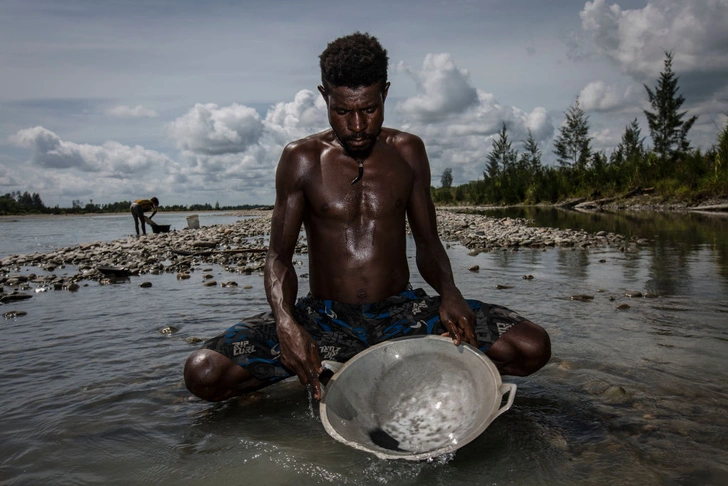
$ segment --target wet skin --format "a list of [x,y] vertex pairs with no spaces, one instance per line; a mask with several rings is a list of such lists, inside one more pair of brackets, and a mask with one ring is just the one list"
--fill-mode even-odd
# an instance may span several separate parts
[[[406,253],[405,222],[409,221],[416,246],[416,262],[419,273],[441,296],[440,318],[457,345],[463,341],[477,346],[474,330],[475,317],[455,285],[449,260],[437,233],[435,209],[430,194],[430,168],[423,141],[411,134],[383,127],[385,101],[389,84],[356,88],[338,87],[318,88],[326,103],[331,129],[290,144],[283,151],[276,174],[276,201],[273,213],[269,249],[265,267],[265,284],[268,300],[275,316],[282,363],[297,376],[302,384],[311,384],[315,399],[320,397],[319,374],[323,371],[315,341],[293,318],[298,285],[292,258],[300,228],[305,227],[308,246],[310,290],[315,297],[353,304],[373,303],[406,290],[410,274]],[[218,401],[265,385],[226,357],[211,350],[200,350],[189,357],[185,370],[185,377],[189,390],[203,398]],[[529,374],[544,365],[542,349],[536,349],[529,362],[520,351],[529,347],[535,332],[543,349],[544,330],[528,321],[516,326],[495,343],[488,353],[502,371],[514,374]],[[362,178],[353,184],[362,163]]]

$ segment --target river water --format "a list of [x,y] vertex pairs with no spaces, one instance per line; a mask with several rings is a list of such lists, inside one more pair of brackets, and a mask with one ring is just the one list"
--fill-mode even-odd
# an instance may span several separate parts
[[[582,485],[586,484],[693,485],[728,485],[728,216],[649,213],[585,214],[542,211],[521,213],[542,225],[612,231],[651,240],[649,245],[620,248],[495,251],[472,256],[456,243],[448,248],[459,287],[470,297],[505,305],[543,325],[552,336],[553,358],[545,368],[528,378],[503,378],[518,385],[513,408],[496,419],[480,437],[451,456],[430,462],[383,461],[334,441],[327,435],[306,390],[293,379],[244,398],[211,405],[190,397],[180,374],[185,359],[195,346],[185,341],[191,337],[207,338],[246,315],[267,310],[261,275],[229,275],[219,266],[199,267],[221,280],[236,280],[237,288],[204,287],[200,271],[188,280],[177,280],[174,274],[145,275],[115,286],[89,282],[76,292],[54,291],[35,293],[32,299],[1,306],[0,311],[27,311],[27,315],[3,321],[0,345],[0,484],[84,484],[377,485]],[[128,215],[6,218],[0,221],[0,257],[128,236],[134,228]],[[201,225],[235,222],[235,216],[201,213]],[[161,214],[154,220],[182,229],[186,214]],[[412,284],[427,288],[413,266]],[[308,273],[305,256],[299,257],[299,274]],[[655,294],[652,298],[624,296],[633,291]],[[159,332],[169,325],[179,329],[171,335]],[[574,294],[594,297],[585,301],[571,300]],[[42,272],[39,268],[25,268],[19,273]],[[141,281],[152,282],[152,288],[140,288]],[[303,277],[299,293],[308,291]],[[68,267],[55,273],[76,273]],[[467,269],[479,264],[478,273]]]

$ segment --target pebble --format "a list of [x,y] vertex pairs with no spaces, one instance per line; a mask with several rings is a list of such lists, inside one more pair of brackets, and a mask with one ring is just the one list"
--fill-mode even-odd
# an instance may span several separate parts
[[572,368],[572,364],[568,361],[564,361],[566,360],[562,361],[556,366],[560,369],[563,370],[569,370]]
[[14,292],[10,294],[1,295],[0,300],[3,304],[11,302],[29,299],[33,296],[31,295],[22,293]]
[[626,389],[621,386],[616,385],[612,385],[603,392],[602,395],[605,398],[610,402],[616,404],[627,403],[631,398],[631,394],[626,391]]
[[590,301],[594,299],[594,296],[582,294],[578,295],[573,295],[571,296],[571,300],[586,302],[584,301]]

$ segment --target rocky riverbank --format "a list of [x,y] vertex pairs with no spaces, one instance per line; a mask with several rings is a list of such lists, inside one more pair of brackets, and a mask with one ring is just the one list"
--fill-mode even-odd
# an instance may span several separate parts
[[[230,225],[218,225],[116,240],[109,242],[90,242],[49,252],[10,256],[0,260],[0,302],[6,303],[32,297],[27,291],[62,290],[78,290],[82,281],[97,281],[103,285],[133,276],[173,272],[183,280],[199,265],[219,264],[231,273],[262,274],[272,211],[249,211],[240,215],[257,217],[242,219]],[[596,233],[529,226],[527,219],[493,218],[450,208],[437,210],[441,240],[448,242],[458,242],[473,252],[504,250],[560,248],[579,249],[602,246],[615,246],[624,251],[633,246],[650,243],[646,240],[628,240],[620,235],[601,231]],[[295,249],[299,254],[308,252],[303,231]]]

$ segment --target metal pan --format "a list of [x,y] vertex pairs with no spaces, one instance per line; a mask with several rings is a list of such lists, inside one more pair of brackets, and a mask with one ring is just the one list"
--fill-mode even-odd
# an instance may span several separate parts
[[474,440],[488,427],[493,420],[511,407],[515,398],[516,384],[502,383],[498,370],[489,358],[475,347],[465,344],[455,346],[450,338],[439,336],[419,336],[391,340],[368,348],[344,364],[325,362],[325,366],[336,371],[325,386],[324,396],[320,403],[320,416],[325,429],[333,438],[354,448],[372,453],[383,459],[425,460],[452,452]]

